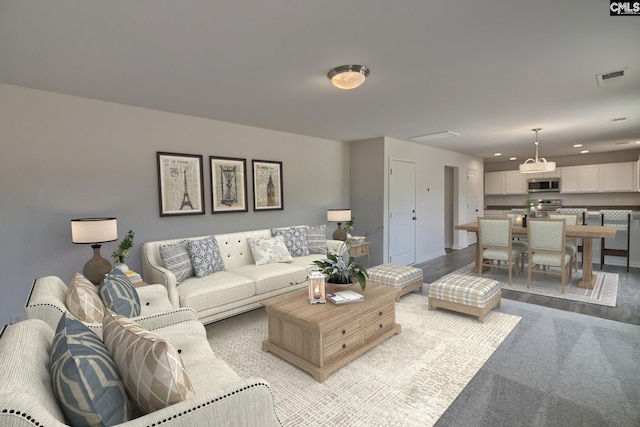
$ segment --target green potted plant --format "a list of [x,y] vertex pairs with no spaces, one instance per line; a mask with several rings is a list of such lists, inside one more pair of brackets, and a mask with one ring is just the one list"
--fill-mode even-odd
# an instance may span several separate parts
[[117,247],[112,253],[112,256],[115,262],[117,268],[123,272],[129,271],[129,267],[125,263],[125,259],[131,255],[130,249],[132,248],[133,244],[134,232],[130,229],[124,238]]
[[327,258],[320,260],[313,261],[314,264],[320,268],[320,271],[328,277],[328,282],[336,284],[350,284],[356,281],[360,284],[361,289],[365,290],[368,274],[365,268],[359,263],[355,257],[349,255],[349,250],[353,243],[353,239],[347,239],[345,242],[341,243],[338,249],[338,253],[327,253]]

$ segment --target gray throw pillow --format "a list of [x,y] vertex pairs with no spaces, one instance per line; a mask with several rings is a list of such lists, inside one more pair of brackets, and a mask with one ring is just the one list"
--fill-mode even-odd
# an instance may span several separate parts
[[224,270],[224,262],[220,254],[217,242],[214,236],[211,236],[206,238],[197,240],[192,240],[188,242],[188,250],[196,277],[204,277],[215,272]]
[[272,229],[271,232],[273,237],[279,236],[283,236],[287,249],[292,256],[296,257],[309,255],[309,250],[307,244],[307,226],[297,226],[295,227],[291,227],[287,229]]
[[310,227],[307,231],[307,243],[308,249],[310,254],[327,254],[326,231],[326,225],[322,225],[318,226]]
[[163,265],[175,275],[177,283],[179,283],[188,278],[194,276],[194,270],[188,250],[188,241],[187,239],[178,242],[167,244],[162,244],[160,247],[160,252],[163,263]]

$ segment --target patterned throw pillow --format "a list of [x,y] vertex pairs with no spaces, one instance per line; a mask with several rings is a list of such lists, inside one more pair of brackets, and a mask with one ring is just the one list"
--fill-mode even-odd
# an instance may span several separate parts
[[163,265],[175,275],[177,283],[179,283],[188,278],[194,276],[194,269],[188,251],[188,240],[184,240],[173,243],[161,245],[159,249],[163,263]]
[[69,285],[66,298],[66,306],[69,312],[78,320],[91,323],[102,323],[104,312],[104,305],[99,295],[98,288],[81,274],[77,272]]
[[318,226],[310,227],[307,231],[307,243],[308,249],[310,254],[327,254],[326,231],[326,225],[322,225]]
[[197,240],[192,240],[188,242],[188,250],[195,273],[196,277],[204,277],[215,272],[224,270],[224,262],[220,254],[217,242],[214,236],[211,236],[206,238]]
[[108,350],[98,336],[79,321],[72,318],[65,313],[58,324],[51,348],[50,367],[53,390],[60,405],[71,425],[111,425],[123,423],[131,419],[132,415],[126,391],[120,374]]
[[99,285],[99,293],[105,307],[119,314],[129,317],[135,317],[140,315],[141,310],[140,301],[136,290],[128,277],[118,269],[114,268]]
[[292,262],[293,259],[284,242],[284,237],[280,235],[272,238],[262,238],[258,239],[252,238],[247,239],[249,245],[256,265],[259,265],[282,262]]
[[295,257],[304,256],[309,255],[309,250],[307,244],[307,226],[300,226],[296,227],[291,227],[287,229],[272,229],[271,232],[273,237],[281,235],[284,239],[285,244],[290,254]]
[[131,398],[141,411],[149,413],[190,398],[194,396],[193,388],[177,349],[170,343],[143,328],[131,320],[107,310],[104,317],[103,328],[103,339],[121,373],[125,387]]

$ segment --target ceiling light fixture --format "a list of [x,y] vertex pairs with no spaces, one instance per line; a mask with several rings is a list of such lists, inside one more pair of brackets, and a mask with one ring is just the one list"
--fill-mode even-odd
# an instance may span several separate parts
[[535,147],[535,159],[531,158],[528,159],[523,163],[519,165],[519,169],[521,173],[527,173],[548,172],[555,171],[556,167],[556,162],[549,162],[544,158],[539,158],[538,155],[538,132],[542,128],[535,128],[531,130],[536,133],[536,135],[534,143]]
[[353,89],[358,87],[363,84],[370,71],[366,66],[358,65],[345,65],[334,68],[328,72],[327,76],[331,81],[333,85],[341,89]]

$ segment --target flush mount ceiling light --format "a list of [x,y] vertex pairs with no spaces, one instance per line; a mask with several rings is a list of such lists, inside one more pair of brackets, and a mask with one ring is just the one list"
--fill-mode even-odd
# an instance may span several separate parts
[[556,167],[556,162],[549,162],[544,158],[539,158],[538,155],[538,132],[542,128],[535,128],[531,130],[536,133],[534,145],[535,145],[535,159],[531,158],[527,159],[524,163],[519,165],[519,169],[521,173],[527,173],[548,172],[555,171]]
[[327,75],[333,85],[341,89],[353,89],[358,87],[364,82],[370,71],[366,66],[358,65],[343,65],[335,68],[329,71]]

